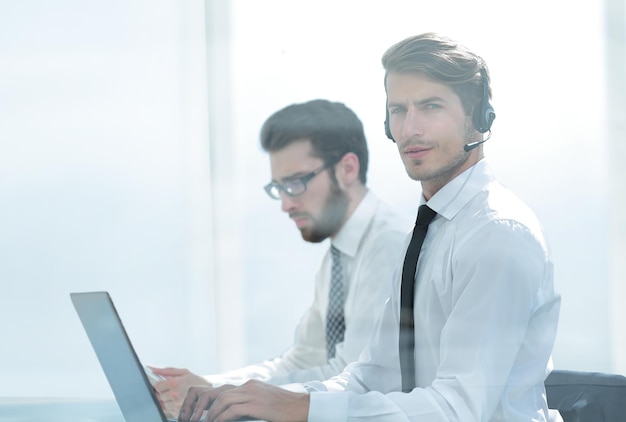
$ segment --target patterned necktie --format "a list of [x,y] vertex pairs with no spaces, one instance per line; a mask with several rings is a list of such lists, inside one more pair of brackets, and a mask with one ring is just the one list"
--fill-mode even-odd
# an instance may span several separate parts
[[399,344],[400,362],[402,381],[402,392],[411,392],[415,387],[415,361],[414,350],[415,346],[414,319],[415,275],[419,254],[430,223],[437,213],[425,205],[419,207],[417,219],[413,232],[405,257],[402,274],[401,295],[400,325],[399,330]]
[[332,263],[331,270],[331,280],[328,299],[328,306],[326,320],[326,338],[327,360],[335,356],[335,348],[336,344],[343,341],[345,328],[344,308],[344,292],[342,267],[340,259],[340,251],[332,245],[331,248]]

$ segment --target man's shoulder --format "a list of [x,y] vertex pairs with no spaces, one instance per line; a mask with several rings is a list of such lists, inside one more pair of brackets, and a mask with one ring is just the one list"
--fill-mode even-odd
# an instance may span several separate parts
[[394,206],[379,199],[377,206],[377,208],[372,221],[377,230],[381,232],[399,232],[405,234],[412,230],[414,223],[414,217],[407,211],[397,206]]
[[498,183],[493,183],[487,193],[485,200],[485,209],[487,213],[487,218],[491,220],[505,220],[516,221],[521,224],[533,226],[539,223],[538,217],[528,204],[521,199],[518,195],[508,188]]
[[408,213],[399,208],[379,200],[377,205],[377,209],[372,218],[367,231],[364,237],[363,247],[367,249],[375,248],[377,250],[388,248],[393,249],[401,249],[412,229],[414,224],[412,216]]
[[540,239],[545,237],[542,224],[532,208],[508,188],[498,183],[494,182],[485,190],[475,197],[471,204],[464,209],[462,223],[458,224],[458,234],[462,236],[465,231],[475,232],[477,229],[493,233],[500,231],[516,232],[520,233],[525,232]]

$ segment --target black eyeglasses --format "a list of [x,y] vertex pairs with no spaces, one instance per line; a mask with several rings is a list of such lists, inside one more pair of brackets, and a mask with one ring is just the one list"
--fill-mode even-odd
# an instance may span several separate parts
[[264,189],[269,196],[274,199],[280,199],[280,192],[282,191],[291,197],[295,197],[303,194],[306,190],[306,184],[317,175],[329,167],[328,165],[325,165],[301,177],[295,177],[287,180],[283,183],[271,182],[264,187]]

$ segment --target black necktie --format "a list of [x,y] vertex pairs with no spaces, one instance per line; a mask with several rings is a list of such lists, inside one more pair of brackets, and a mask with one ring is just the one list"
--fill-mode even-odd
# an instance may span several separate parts
[[414,328],[414,317],[415,275],[419,254],[430,223],[437,213],[431,209],[426,204],[419,207],[417,219],[413,232],[405,257],[402,274],[400,320],[399,335],[399,344],[400,362],[402,381],[402,392],[411,392],[415,387],[415,364],[414,349],[415,345]]

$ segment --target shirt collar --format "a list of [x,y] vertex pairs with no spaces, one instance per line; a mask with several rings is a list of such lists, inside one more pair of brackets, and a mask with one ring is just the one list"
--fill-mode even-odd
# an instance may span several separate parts
[[[485,159],[481,159],[480,161],[457,176],[435,193],[427,203],[429,207],[448,220],[453,219],[458,212],[478,193],[488,184],[493,181],[495,177],[493,172]],[[422,204],[425,200],[422,196]]]
[[332,241],[332,245],[338,249],[343,253],[353,258],[356,254],[360,243],[367,230],[378,207],[379,200],[369,189],[355,209],[352,214],[345,223]]

